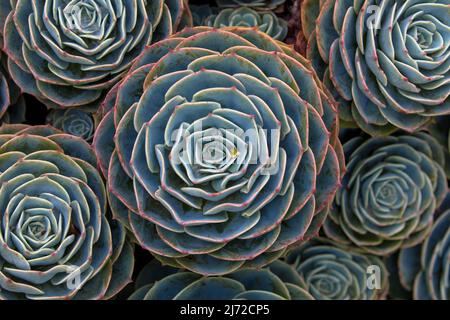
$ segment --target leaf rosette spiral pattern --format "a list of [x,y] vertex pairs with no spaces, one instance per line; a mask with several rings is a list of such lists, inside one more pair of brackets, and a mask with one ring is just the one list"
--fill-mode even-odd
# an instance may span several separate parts
[[324,226],[325,235],[343,245],[351,246],[363,252],[381,256],[390,254],[402,247],[411,247],[421,242],[428,235],[433,223],[434,213],[447,195],[447,182],[444,168],[444,155],[437,141],[428,134],[422,132],[414,135],[405,135],[371,138],[357,137],[344,144],[348,170],[337,193],[334,206]]
[[333,102],[327,95],[306,60],[281,43],[258,31],[247,28],[231,28],[215,29],[200,27],[186,30],[152,46],[145,51],[123,82],[112,90],[104,104],[104,117],[95,133],[94,144],[100,167],[107,178],[111,206],[116,217],[129,226],[140,245],[166,264],[203,274],[214,275],[226,274],[240,268],[266,265],[280,256],[289,245],[309,238],[316,234],[327,215],[344,167],[342,148],[337,137],[338,121]]
[[47,0],[41,1],[19,0],[5,0],[3,6],[10,2],[11,11],[0,25],[4,39],[4,47],[9,57],[8,62],[9,71],[15,81],[24,92],[31,94],[51,108],[86,107],[97,108],[105,91],[111,88],[124,74],[146,46],[168,36],[176,30],[184,12],[184,4],[182,0],[138,0],[134,1],[114,0]]
[[89,145],[82,139],[65,134],[54,128],[47,126],[3,125],[0,130],[0,298],[5,300],[26,299],[101,299],[113,296],[130,281],[133,264],[133,247],[125,240],[125,228],[116,222],[109,223],[106,217],[106,191],[100,175],[95,166],[95,156]]
[[47,116],[47,123],[60,130],[64,132],[75,136],[80,137],[87,141],[92,140],[96,126],[97,118],[94,114],[77,109],[68,109],[64,110],[59,109],[55,110],[51,110]]
[[316,70],[340,104],[339,111],[343,123],[350,126],[356,125],[373,136],[388,135],[399,128],[408,132],[415,132],[427,124],[433,117],[450,113],[450,24],[449,0],[415,0],[411,1],[395,0],[347,0],[343,1],[325,0],[305,0],[302,4],[302,15],[303,31],[309,40],[307,56],[311,59]]
[[[384,298],[388,291],[389,284],[388,279],[388,273],[384,264],[380,259],[374,256],[358,254],[349,250],[345,250],[337,247],[324,241],[316,240],[312,240],[291,251],[287,256],[286,261],[294,266],[300,277],[306,282],[308,293],[309,291],[316,300],[376,300]],[[372,273],[371,268],[380,274]],[[373,282],[369,277],[374,274]]]

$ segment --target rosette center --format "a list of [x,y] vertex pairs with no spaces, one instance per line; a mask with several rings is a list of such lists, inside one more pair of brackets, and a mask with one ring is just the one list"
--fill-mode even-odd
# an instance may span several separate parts
[[100,4],[93,0],[73,0],[64,8],[63,13],[67,28],[73,32],[78,34],[84,36],[99,32],[104,29],[104,25],[108,14],[107,13],[105,8]]
[[8,226],[5,234],[5,242],[24,256],[30,259],[46,255],[52,252],[54,248],[59,246],[69,230],[68,225],[71,208],[67,205],[58,205],[54,201],[62,203],[61,200],[50,194],[42,194],[38,196],[30,195],[25,195],[21,193],[13,197],[9,203],[5,217],[5,226]]

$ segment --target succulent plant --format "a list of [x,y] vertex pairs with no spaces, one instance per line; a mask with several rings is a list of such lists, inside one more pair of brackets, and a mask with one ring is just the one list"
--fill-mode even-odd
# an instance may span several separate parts
[[287,23],[284,19],[279,18],[272,12],[259,12],[247,7],[240,7],[236,9],[230,8],[221,10],[217,15],[210,16],[206,20],[206,25],[217,28],[230,26],[231,27],[255,27],[277,40],[283,41],[286,37],[288,30]]
[[83,138],[84,140],[88,141],[92,140],[97,123],[97,117],[91,113],[78,109],[55,109],[51,110],[47,116],[47,123],[60,130],[66,133]]
[[146,46],[173,33],[180,23],[185,8],[182,0],[165,1],[161,0],[150,1],[142,0],[131,1],[115,0],[55,0],[31,1],[3,0],[2,11],[10,2],[10,14],[4,19],[4,13],[0,14],[0,26],[4,39],[4,49],[8,55],[8,68],[14,80],[24,92],[31,94],[51,108],[87,107],[96,108],[104,96],[104,92],[112,87],[124,74]]
[[450,179],[450,116],[440,116],[438,117],[434,117],[427,129],[430,133],[440,144],[443,151],[445,155],[445,168],[447,179]]
[[115,217],[128,225],[140,245],[166,264],[206,275],[222,275],[244,267],[261,267],[278,258],[289,245],[310,238],[317,233],[327,215],[343,171],[343,154],[338,137],[338,121],[333,102],[326,94],[307,61],[287,46],[263,33],[249,28],[221,28],[196,27],[177,34],[148,48],[138,60],[124,80],[109,93],[104,105],[104,117],[98,127],[93,141],[100,167],[107,178],[110,203]]
[[413,298],[417,300],[450,300],[450,275],[449,271],[450,251],[450,210],[447,210],[436,220],[432,229],[430,236],[422,243],[413,247],[400,250],[399,254],[392,256],[395,267],[395,275],[399,281],[403,291],[412,294]]
[[447,0],[406,1],[402,0],[361,0],[357,1],[313,0],[305,0],[302,5],[302,15],[303,31],[309,39],[307,54],[328,88],[339,102],[339,113],[344,125],[352,126],[356,125],[373,136],[388,135],[399,128],[409,132],[415,132],[422,128],[435,116],[450,114],[449,83],[450,49],[450,13]]
[[317,300],[374,300],[383,299],[387,294],[389,285],[388,278],[388,272],[383,262],[378,258],[374,256],[360,254],[339,248],[322,240],[312,240],[301,245],[289,253],[286,260],[289,264],[293,265],[300,276],[305,280],[308,292]]
[[271,10],[276,10],[284,4],[286,0],[216,0],[216,2],[219,7],[226,8],[246,7],[250,7],[258,10],[262,10],[266,11]]
[[267,268],[263,269],[241,269],[225,276],[206,277],[190,272],[182,271],[172,268],[162,267],[156,263],[152,262],[144,268],[138,276],[136,290],[128,299],[133,300],[257,300],[313,300],[312,296],[305,290],[305,283],[290,265],[280,261],[276,261]]
[[428,134],[422,132],[412,135],[368,138],[358,137],[350,140],[343,145],[347,163],[347,170],[336,196],[335,203],[325,224],[323,229],[327,237],[345,246],[350,246],[360,251],[380,256],[390,254],[402,247],[411,247],[421,242],[428,234],[433,223],[433,215],[447,194],[447,180],[443,169],[444,156],[437,141]]
[[106,191],[101,177],[95,166],[95,156],[90,146],[82,139],[65,134],[54,128],[47,126],[3,125],[0,129],[0,219],[0,299],[10,300],[18,299],[99,299],[111,297],[129,281],[133,267],[133,248],[125,239],[125,229],[117,222],[109,223],[106,216]]

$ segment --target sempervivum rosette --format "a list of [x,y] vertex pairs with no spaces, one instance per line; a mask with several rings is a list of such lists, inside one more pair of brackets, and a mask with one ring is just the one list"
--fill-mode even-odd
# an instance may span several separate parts
[[62,108],[86,106],[96,107],[101,100],[103,92],[119,80],[142,50],[151,43],[164,38],[174,32],[181,20],[184,8],[183,0],[157,0],[153,1],[141,0],[134,1],[114,0],[44,0],[40,1],[10,0],[11,11],[4,22],[0,25],[4,40],[4,48],[9,57],[9,70],[13,78],[23,91],[33,95],[52,108]]
[[58,129],[63,131],[69,134],[83,138],[85,140],[90,141],[93,137],[94,133],[97,123],[97,118],[94,114],[78,109],[74,109],[59,109],[51,110],[47,116],[47,123]]
[[395,272],[403,291],[412,296],[417,300],[450,300],[450,219],[450,211],[446,211],[437,219],[428,238],[421,244],[411,248],[402,249],[398,255],[392,257],[395,261]]
[[286,0],[216,0],[217,5],[220,7],[230,8],[229,7],[235,8],[238,7],[250,7],[258,10],[262,10],[266,11],[271,10],[277,10],[283,5]]
[[410,135],[370,138],[357,137],[345,143],[344,147],[347,163],[347,172],[337,193],[335,203],[329,217],[324,225],[325,234],[338,243],[354,247],[361,251],[377,255],[386,255],[392,253],[401,247],[411,247],[422,241],[428,234],[433,223],[434,212],[441,204],[447,193],[447,183],[444,169],[444,155],[436,140],[426,133]]
[[343,169],[343,155],[337,135],[338,129],[337,117],[333,104],[321,87],[307,61],[286,46],[263,33],[249,28],[230,28],[216,29],[198,27],[186,30],[148,48],[122,83],[111,91],[104,105],[105,115],[96,132],[94,143],[100,166],[108,180],[112,208],[117,218],[128,224],[140,245],[165,263],[203,274],[224,274],[242,267],[259,266],[267,264],[281,255],[287,246],[314,235],[326,217]]
[[46,126],[31,127],[23,125],[3,125],[0,130],[0,299],[100,299],[112,296],[124,286],[130,279],[133,266],[132,246],[125,241],[125,228],[116,222],[109,224],[105,216],[106,206],[106,194],[102,179],[95,167],[95,156],[89,145],[82,139],[65,134],[54,128]]
[[387,293],[389,285],[388,278],[388,272],[383,262],[378,258],[374,256],[358,254],[349,250],[343,250],[324,241],[314,240],[304,244],[290,252],[286,259],[286,261],[294,266],[300,277],[302,277],[306,283],[308,292],[317,300],[374,300],[383,299]]
[[180,271],[172,268],[162,267],[156,263],[152,262],[145,267],[138,276],[136,284],[136,290],[128,299],[133,300],[313,300],[312,296],[305,290],[306,284],[291,266],[281,261],[274,261],[269,268],[261,269],[245,269],[239,270],[225,276],[203,277],[192,272]]
[[287,23],[284,19],[279,18],[272,12],[259,12],[247,7],[241,7],[236,9],[231,8],[222,10],[216,15],[209,16],[206,21],[208,26],[217,28],[229,26],[242,27],[255,27],[277,40],[281,41],[285,39],[288,31]]
[[422,127],[434,116],[450,113],[449,87],[450,53],[450,15],[448,0],[405,1],[401,0],[347,0],[343,1],[327,0],[305,0],[302,5],[302,21],[305,34],[309,37],[308,56],[315,61],[314,65],[340,104],[339,110],[341,119],[348,124],[355,124],[371,135],[387,135],[399,128],[409,132],[416,131]]

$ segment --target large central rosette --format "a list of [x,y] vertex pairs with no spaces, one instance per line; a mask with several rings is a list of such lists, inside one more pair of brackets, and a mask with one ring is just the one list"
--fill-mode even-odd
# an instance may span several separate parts
[[338,186],[343,165],[341,146],[337,138],[337,116],[332,102],[324,92],[307,62],[289,48],[260,32],[246,28],[228,28],[217,30],[205,27],[186,30],[147,49],[123,82],[112,90],[104,104],[105,114],[93,141],[101,167],[107,177],[113,211],[133,232],[138,242],[165,263],[204,274],[224,274],[245,266],[263,266],[280,256],[286,247],[315,234],[328,213],[330,202]]
[[[147,45],[165,38],[174,32],[181,21],[184,8],[183,0],[137,0],[133,1],[115,0],[43,0],[39,1],[21,0],[3,0],[2,9],[0,16],[0,33],[3,33],[5,50],[9,57],[9,68],[11,75],[24,92],[30,93],[52,108],[61,108],[88,106],[97,107],[103,98],[103,90],[108,90],[119,80]],[[9,16],[4,17],[9,10]]]

